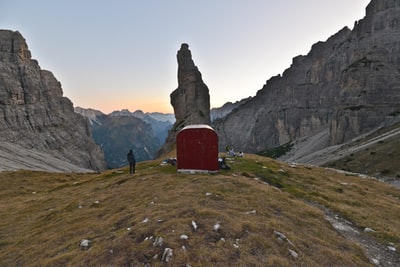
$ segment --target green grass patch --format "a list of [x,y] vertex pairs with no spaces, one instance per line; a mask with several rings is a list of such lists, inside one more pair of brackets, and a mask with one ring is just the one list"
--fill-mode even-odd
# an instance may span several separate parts
[[256,154],[258,154],[258,155],[272,158],[276,159],[284,155],[292,149],[293,145],[292,141],[277,147],[267,149]]

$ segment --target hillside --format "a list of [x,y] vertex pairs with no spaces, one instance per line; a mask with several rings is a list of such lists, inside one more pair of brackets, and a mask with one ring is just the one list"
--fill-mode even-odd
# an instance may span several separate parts
[[307,138],[304,138],[264,152],[263,155],[269,156],[283,161],[325,166],[352,172],[373,176],[400,187],[400,167],[398,163],[400,156],[399,147],[400,149],[400,123],[395,123],[389,127],[382,127],[375,130],[359,136],[346,143],[329,147],[315,151],[315,147],[320,147],[326,137],[327,132],[324,131]]
[[393,127],[381,129],[381,130],[359,138],[349,144],[341,146],[338,150],[326,157],[323,165],[348,171],[360,173],[374,176],[400,187],[400,165],[397,163],[400,158],[400,125],[394,125]]
[[0,171],[12,171],[24,169],[25,170],[43,171],[58,172],[75,172],[80,173],[95,172],[92,170],[83,168],[73,164],[64,159],[57,158],[50,154],[40,151],[33,149],[27,149],[16,144],[5,142],[0,141]]
[[400,230],[400,194],[399,190],[377,180],[352,174],[341,173],[332,169],[299,165],[292,165],[253,155],[247,155],[243,158],[228,158],[231,170],[212,175],[206,174],[177,174],[174,166],[162,164],[161,160],[143,162],[137,165],[137,174],[129,175],[126,168],[109,171],[99,174],[68,174],[24,171],[0,172],[0,266],[374,266],[399,266]]

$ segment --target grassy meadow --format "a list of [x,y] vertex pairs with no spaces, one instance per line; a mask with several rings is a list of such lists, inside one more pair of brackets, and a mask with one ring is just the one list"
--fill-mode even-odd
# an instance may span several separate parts
[[[384,244],[390,243],[400,249],[400,190],[379,181],[341,173],[331,169],[298,165],[290,165],[260,156],[247,155],[243,158],[227,159],[231,170],[223,170],[216,174],[178,174],[174,166],[160,164],[162,160],[148,161],[137,164],[137,173],[131,176],[127,168],[107,171],[99,174],[74,174],[21,171],[0,173],[0,266],[334,266],[372,266],[359,245],[346,239],[334,229],[314,203],[327,207],[353,223],[361,232],[366,226],[375,230],[369,234]],[[88,247],[80,247],[83,239],[91,240]],[[173,249],[169,258],[165,253],[166,248]]]

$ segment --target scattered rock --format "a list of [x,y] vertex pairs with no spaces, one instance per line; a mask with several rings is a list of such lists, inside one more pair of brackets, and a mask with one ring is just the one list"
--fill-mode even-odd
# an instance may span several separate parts
[[167,262],[171,261],[173,256],[173,249],[169,248],[165,248],[165,249],[162,256],[161,260]]
[[149,218],[145,218],[142,222],[143,223],[147,223],[149,220]]
[[195,231],[198,227],[196,222],[192,220],[192,226]]
[[215,223],[213,227],[214,231],[218,231],[219,230],[221,226],[219,222],[216,223],[216,225]]
[[80,243],[80,248],[83,250],[87,250],[89,249],[91,245],[91,241],[87,239],[83,239]]
[[183,234],[179,237],[181,238],[179,239],[186,240],[189,238],[187,235]]
[[292,257],[296,259],[297,257],[298,259],[298,253],[291,249],[289,249],[289,251]]
[[161,247],[163,245],[163,241],[164,241],[162,237],[156,237],[153,243],[153,246],[156,247]]
[[397,249],[393,246],[387,246],[387,248],[391,251],[395,252],[396,250]]
[[277,237],[279,241],[283,241],[287,242],[291,245],[293,245],[291,241],[282,233],[278,231],[274,230],[274,233]]
[[245,213],[247,214],[256,214],[256,210],[252,210],[247,212]]

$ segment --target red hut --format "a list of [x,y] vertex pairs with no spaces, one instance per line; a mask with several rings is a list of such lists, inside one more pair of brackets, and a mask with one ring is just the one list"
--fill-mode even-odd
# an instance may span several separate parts
[[176,137],[177,161],[177,168],[178,172],[213,172],[218,171],[219,167],[218,162],[218,137],[215,131],[210,126],[202,124],[192,125],[184,127],[181,131],[179,131]]

